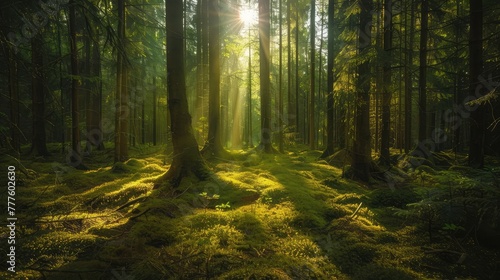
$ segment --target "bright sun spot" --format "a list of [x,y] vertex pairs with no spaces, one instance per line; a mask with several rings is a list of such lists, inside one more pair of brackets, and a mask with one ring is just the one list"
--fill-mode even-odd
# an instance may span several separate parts
[[240,19],[246,26],[253,24],[257,19],[257,15],[256,11],[248,9],[244,9],[239,12]]

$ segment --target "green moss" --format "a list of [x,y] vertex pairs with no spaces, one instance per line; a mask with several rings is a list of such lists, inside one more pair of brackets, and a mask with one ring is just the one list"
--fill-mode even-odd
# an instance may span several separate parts
[[407,280],[420,279],[414,275],[407,272],[401,269],[393,267],[387,267],[381,266],[377,264],[369,264],[358,268],[352,279],[355,280],[377,280],[381,279],[388,280]]
[[354,272],[359,269],[359,267],[369,264],[378,254],[378,250],[376,246],[368,243],[362,243],[346,244],[344,243],[338,247],[330,256],[335,264],[343,271],[350,274]]
[[323,214],[324,218],[328,221],[330,221],[336,219],[341,218],[347,215],[351,214],[351,211],[344,206],[338,204],[334,204],[326,208]]
[[407,188],[401,189],[378,189],[372,192],[370,204],[375,207],[390,207],[405,208],[407,204],[415,202],[421,199],[419,195],[411,189]]
[[326,223],[324,219],[318,215],[313,213],[300,213],[295,217],[293,218],[290,224],[295,227],[300,229],[304,229],[317,230],[324,227]]
[[121,174],[123,174],[130,173],[132,169],[127,165],[124,163],[120,162],[116,162],[113,166],[111,170],[112,173]]

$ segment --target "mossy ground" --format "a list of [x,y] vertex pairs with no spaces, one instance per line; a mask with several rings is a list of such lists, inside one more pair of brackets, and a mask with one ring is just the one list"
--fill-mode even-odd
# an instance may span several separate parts
[[[472,238],[460,240],[444,233],[430,242],[426,231],[418,217],[398,214],[408,210],[407,205],[421,201],[429,191],[441,184],[447,184],[457,176],[466,181],[477,175],[452,170],[453,174],[432,170],[411,171],[407,180],[395,187],[384,183],[366,186],[342,177],[342,169],[318,160],[321,152],[293,151],[286,154],[256,155],[245,161],[209,161],[214,174],[208,182],[186,177],[177,189],[165,187],[153,190],[154,182],[169,168],[161,147],[142,146],[131,150],[131,160],[111,166],[112,150],[96,151],[85,163],[91,170],[83,171],[62,165],[63,157],[57,154],[58,147],[53,145],[54,156],[45,159],[33,158],[22,160],[26,168],[36,171],[36,179],[20,175],[16,196],[17,218],[17,274],[13,279],[451,279],[495,279],[499,274],[499,251],[480,247]],[[456,256],[445,251],[457,251],[458,245],[467,256],[462,262],[457,262]],[[434,254],[431,249],[443,249],[444,254]],[[1,255],[6,255],[6,245],[1,247]],[[1,278],[13,276],[2,272]],[[5,226],[0,234],[7,235]]]

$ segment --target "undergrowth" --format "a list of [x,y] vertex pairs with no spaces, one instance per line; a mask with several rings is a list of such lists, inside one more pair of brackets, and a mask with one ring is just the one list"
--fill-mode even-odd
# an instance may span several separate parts
[[[193,178],[185,178],[177,189],[166,187],[153,190],[153,182],[168,169],[161,147],[142,146],[132,150],[132,158],[126,162],[110,165],[110,150],[95,152],[87,164],[91,169],[87,171],[74,170],[61,164],[57,156],[43,160],[33,158],[22,161],[27,169],[37,171],[34,178],[22,177],[25,185],[18,188],[18,232],[17,279],[122,279],[185,279],[450,279],[456,277],[463,279],[493,279],[498,275],[499,253],[493,249],[498,232],[498,168],[477,171],[462,167],[438,168],[423,167],[408,171],[404,182],[398,181],[397,186],[382,183],[366,186],[342,177],[342,168],[317,159],[321,153],[293,151],[283,155],[253,155],[245,161],[215,160],[209,163],[213,171],[211,179],[201,182]],[[11,276],[2,272],[1,278]],[[8,234],[3,227],[1,235]]]

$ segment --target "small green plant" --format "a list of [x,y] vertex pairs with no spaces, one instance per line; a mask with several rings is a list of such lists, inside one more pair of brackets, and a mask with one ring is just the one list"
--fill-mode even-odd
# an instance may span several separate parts
[[205,210],[206,213],[206,210],[209,206],[212,200],[218,200],[220,197],[220,195],[216,194],[209,195],[207,192],[203,192],[198,195],[201,197],[201,202],[203,205],[203,207]]
[[231,208],[231,206],[229,202],[225,203],[223,203],[215,206],[216,210],[221,211],[223,211],[227,209]]

